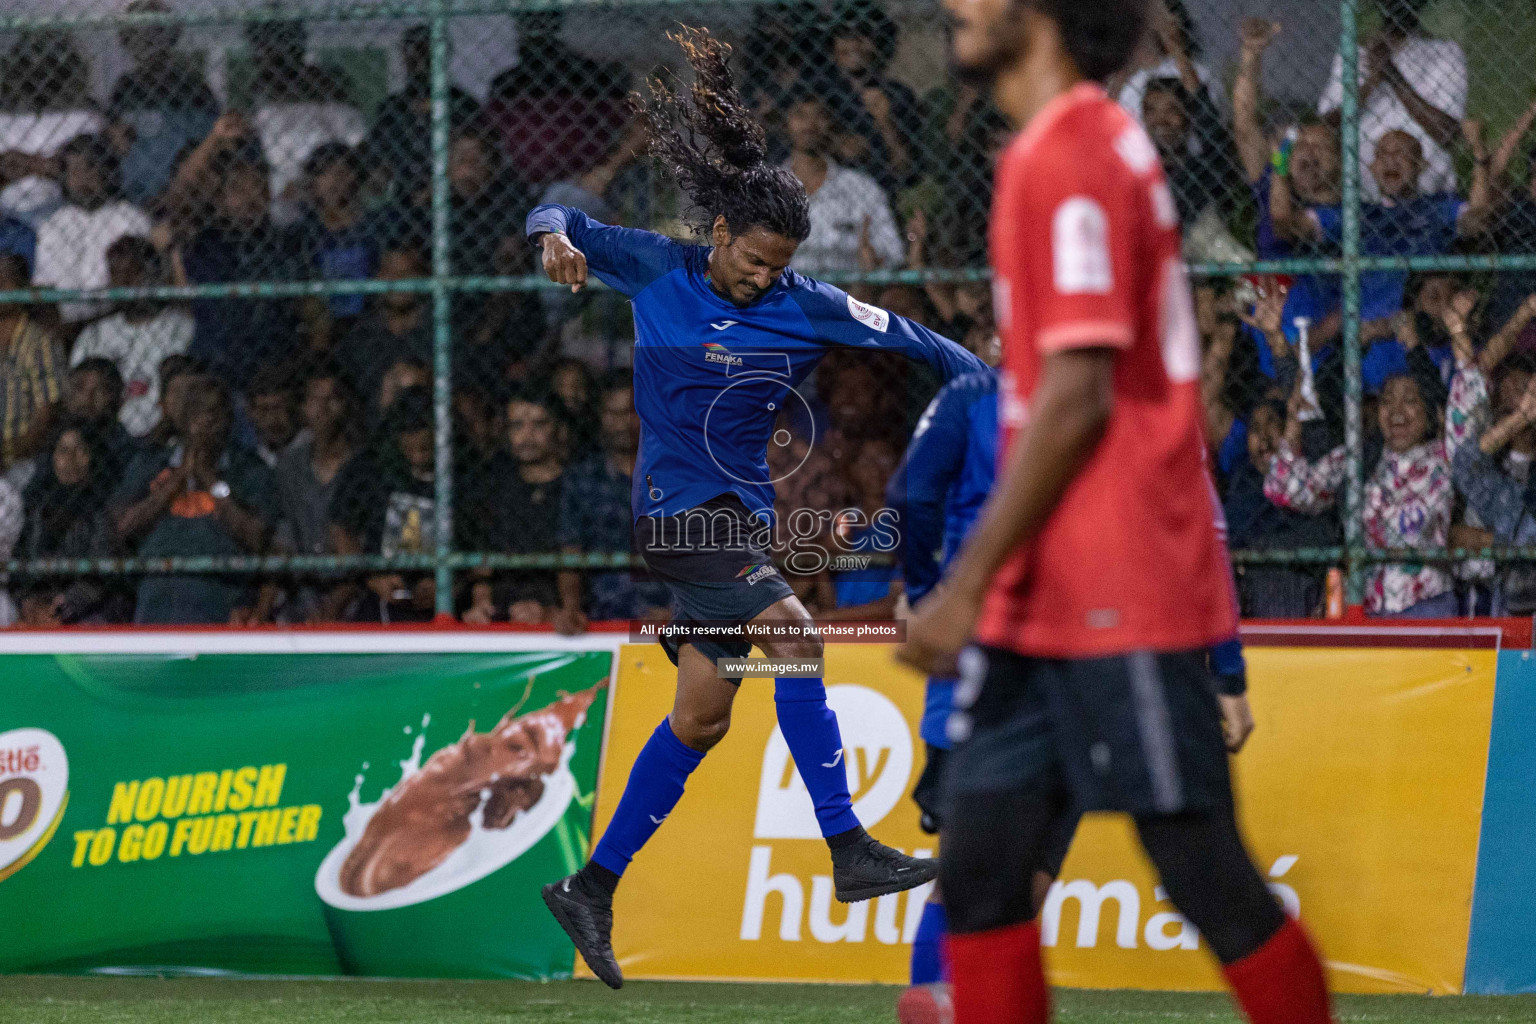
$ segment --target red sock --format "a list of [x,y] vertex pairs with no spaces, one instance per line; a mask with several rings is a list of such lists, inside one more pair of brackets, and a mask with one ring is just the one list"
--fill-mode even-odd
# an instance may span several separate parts
[[1225,967],[1224,971],[1239,1003],[1252,1024],[1332,1024],[1333,1018],[1321,963],[1304,930],[1296,920],[1288,918],[1285,924],[1261,947],[1246,957]]
[[1032,921],[1025,923],[978,933],[946,935],[944,949],[950,968],[955,1024],[1046,1024],[1049,1018],[1049,995],[1042,964],[1039,927]]

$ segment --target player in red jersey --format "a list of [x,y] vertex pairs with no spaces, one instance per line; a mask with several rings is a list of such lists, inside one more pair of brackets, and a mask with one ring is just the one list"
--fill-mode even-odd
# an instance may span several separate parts
[[944,0],[953,21],[954,58],[961,70],[992,81],[995,102],[1021,131],[999,162],[991,236],[996,310],[1004,343],[999,480],[948,578],[915,612],[903,658],[932,672],[959,662],[941,877],[950,929],[956,1024],[1044,1023],[1050,1014],[1029,885],[1050,819],[1070,799],[1086,810],[1128,811],[1172,901],[1208,941],[1252,1024],[1327,1024],[1331,1015],[1321,965],[1300,924],[1285,917],[1243,847],[1235,818],[1225,743],[1203,650],[1236,630],[1228,562],[1203,464],[1197,328],[1180,255],[1178,215],[1152,142],[1098,85],[1125,63],[1145,27],[1148,0]]

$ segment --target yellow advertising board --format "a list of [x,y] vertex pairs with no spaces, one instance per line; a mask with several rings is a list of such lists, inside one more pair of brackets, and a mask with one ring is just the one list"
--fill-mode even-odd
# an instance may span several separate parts
[[[1497,655],[1493,651],[1272,648],[1249,650],[1252,699],[1260,727],[1235,766],[1240,812],[1252,853],[1279,898],[1309,925],[1329,965],[1332,986],[1347,992],[1461,991]],[[738,699],[730,733],[691,777],[685,797],[632,865],[616,897],[614,945],[627,977],[903,982],[925,889],[848,907],[833,900],[829,856],[775,720],[771,681],[748,680]],[[1221,986],[1206,945],[1165,899],[1126,819],[1107,815],[1086,819],[1041,918],[1053,982],[1071,986],[1195,990]],[[918,730],[924,680],[894,663],[889,647],[831,644],[826,652],[829,701],[839,715],[856,812],[878,839],[907,851],[935,851],[908,796],[924,761]],[[607,825],[641,745],[671,706],[676,672],[656,645],[623,648],[597,805],[594,837]]]

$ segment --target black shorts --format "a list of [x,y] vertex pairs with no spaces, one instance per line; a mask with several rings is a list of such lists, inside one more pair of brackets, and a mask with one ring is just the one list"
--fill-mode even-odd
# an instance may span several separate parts
[[1205,650],[1160,654],[1147,652],[1097,659],[1038,659],[993,648],[972,647],[963,653],[951,732],[963,737],[950,756],[947,782],[951,792],[1037,791],[1042,798],[1075,804],[1078,811],[1121,811],[1136,815],[1170,814],[1231,806],[1231,783],[1219,709],[1209,677]]
[[[930,835],[942,831],[944,815],[943,797],[944,785],[943,779],[950,766],[950,751],[927,743],[925,765],[911,796],[921,812],[920,827]],[[1066,802],[1050,820],[1042,850],[1040,867],[1054,878],[1058,876],[1080,821],[1081,813],[1074,804]]]
[[942,796],[942,782],[947,762],[949,751],[929,743],[926,747],[926,762],[911,795],[920,812],[920,829],[929,834],[936,834],[941,830],[943,817]]
[[[634,527],[634,544],[652,574],[668,587],[674,602],[674,623],[745,624],[793,593],[761,543],[766,528],[762,521],[753,517],[739,497],[729,492],[675,516],[639,518]],[[743,638],[700,641],[687,641],[713,662],[723,658],[746,658],[753,644]],[[661,641],[672,663],[677,664],[679,641],[665,636]]]

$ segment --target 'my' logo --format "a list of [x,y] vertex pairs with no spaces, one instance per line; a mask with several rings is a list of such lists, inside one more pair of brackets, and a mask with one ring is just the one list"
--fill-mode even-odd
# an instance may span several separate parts
[[[828,688],[828,704],[839,718],[844,744],[822,768],[842,767],[846,773],[856,815],[869,828],[893,811],[906,791],[913,767],[913,741],[910,728],[898,708],[885,695],[859,685],[836,685]],[[758,839],[813,839],[821,836],[812,802],[779,729],[775,728],[764,751],[754,832]]]

